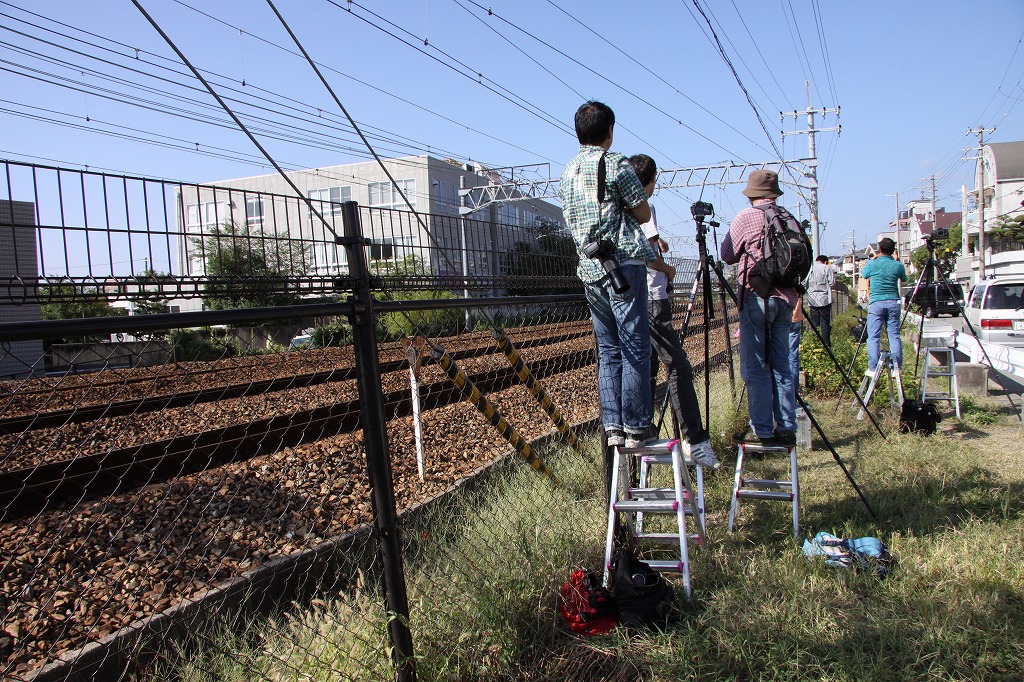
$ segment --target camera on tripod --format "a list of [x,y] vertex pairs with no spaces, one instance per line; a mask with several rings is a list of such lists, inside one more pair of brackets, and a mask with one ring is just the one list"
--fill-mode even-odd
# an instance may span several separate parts
[[698,201],[691,205],[691,213],[694,219],[699,221],[707,217],[714,215],[714,208],[712,204],[708,202]]
[[949,228],[945,227],[939,228],[937,227],[932,230],[931,239],[936,240],[943,240],[948,239],[949,235]]
[[615,257],[615,245],[611,240],[605,239],[584,244],[582,249],[585,257],[599,260],[602,266],[610,278],[611,284],[615,293],[622,294],[630,289],[630,284],[623,274]]

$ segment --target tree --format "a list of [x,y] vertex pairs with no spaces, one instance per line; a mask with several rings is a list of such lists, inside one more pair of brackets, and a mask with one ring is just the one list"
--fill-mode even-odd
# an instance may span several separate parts
[[[958,222],[951,225],[949,229],[949,234],[947,238],[934,240],[935,259],[941,273],[947,277],[955,270],[962,246],[962,224]],[[927,246],[922,246],[911,253],[911,262],[918,272],[922,270],[927,262],[929,254]]]
[[993,225],[986,230],[987,234],[995,238],[1001,238],[1008,241],[1020,243],[1024,241],[1024,214],[1020,214],[1015,216],[1001,215],[994,221]]
[[301,297],[298,293],[290,289],[289,279],[307,274],[312,264],[308,245],[291,238],[287,232],[266,234],[261,228],[251,229],[249,225],[241,226],[229,219],[214,228],[211,233],[189,238],[193,251],[192,258],[202,263],[209,280],[204,299],[210,309],[253,308],[296,304]]
[[[128,310],[112,306],[98,288],[75,285],[59,277],[49,278],[57,283],[46,286],[46,291],[52,302],[41,304],[40,315],[43,320],[63,320],[102,317],[110,317],[126,315]],[[90,342],[108,340],[110,336],[102,335],[89,336],[60,339],[53,339],[53,342]]]
[[[508,289],[510,295],[536,295],[552,293],[572,293],[581,289],[581,284],[574,280],[578,262],[578,256],[574,240],[556,223],[543,219],[537,227],[536,247],[530,242],[518,241],[505,256],[505,270],[515,281]],[[539,278],[569,279],[574,283],[569,286],[553,284],[546,286],[531,284],[529,280]]]

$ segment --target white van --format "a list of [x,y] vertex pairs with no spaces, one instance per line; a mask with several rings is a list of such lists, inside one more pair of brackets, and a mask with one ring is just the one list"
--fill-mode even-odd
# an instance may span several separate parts
[[965,310],[965,316],[972,326],[980,340],[1015,347],[1024,347],[1024,277],[999,277],[982,280],[977,283],[971,292]]

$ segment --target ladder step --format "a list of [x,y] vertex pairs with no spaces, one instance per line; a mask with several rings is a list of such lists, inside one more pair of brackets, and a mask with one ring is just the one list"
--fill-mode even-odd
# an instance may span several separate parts
[[[666,532],[664,533],[640,533],[636,534],[637,538],[651,541],[653,543],[678,545],[680,538],[679,533]],[[697,533],[687,534],[688,541],[693,541],[700,542],[700,538]]]
[[[676,494],[674,488],[630,488],[627,492],[628,498],[659,499],[676,499]],[[682,492],[683,499],[689,498],[687,493],[684,489]]]
[[765,490],[756,490],[740,489],[735,492],[736,498],[753,499],[791,501],[793,500],[793,494],[789,492]]
[[684,566],[682,562],[678,560],[652,560],[648,561],[645,561],[652,569],[660,571],[676,571],[681,573],[684,572]]
[[784,446],[765,446],[758,443],[745,443],[743,445],[745,450],[749,452],[788,452],[791,448]]
[[660,439],[651,442],[646,445],[634,447],[619,446],[619,451],[623,454],[635,455],[652,454],[669,454],[669,444],[674,442],[674,440],[666,439]]
[[[672,465],[672,458],[671,454],[657,454],[641,453],[641,459],[649,464],[659,464]],[[688,466],[692,466],[696,463],[692,459],[684,454],[682,461]]]
[[[613,503],[614,511],[631,512],[658,513],[676,513],[679,503],[673,499],[671,500],[621,500]],[[694,511],[690,504],[684,502],[682,511],[686,514],[693,515]]]
[[744,479],[741,482],[743,486],[764,489],[771,489],[792,490],[792,481],[783,480]]

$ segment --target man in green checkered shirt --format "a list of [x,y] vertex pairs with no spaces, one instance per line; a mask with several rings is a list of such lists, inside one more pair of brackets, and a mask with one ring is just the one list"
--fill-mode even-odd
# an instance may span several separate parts
[[[651,214],[644,188],[624,155],[609,151],[613,139],[614,113],[607,105],[592,101],[581,106],[575,114],[575,126],[580,146],[579,152],[566,166],[561,176],[560,191],[565,219],[581,257],[577,272],[584,285],[591,312],[599,356],[599,395],[603,424],[610,446],[639,445],[651,436],[652,402],[650,391],[650,346],[648,320],[646,266],[657,257],[638,226],[650,220]],[[586,257],[584,246],[604,240],[611,242],[616,260],[629,286],[627,291],[616,294],[600,260]],[[599,164],[604,164],[603,201],[598,201]],[[626,212],[634,219],[626,219]]]

